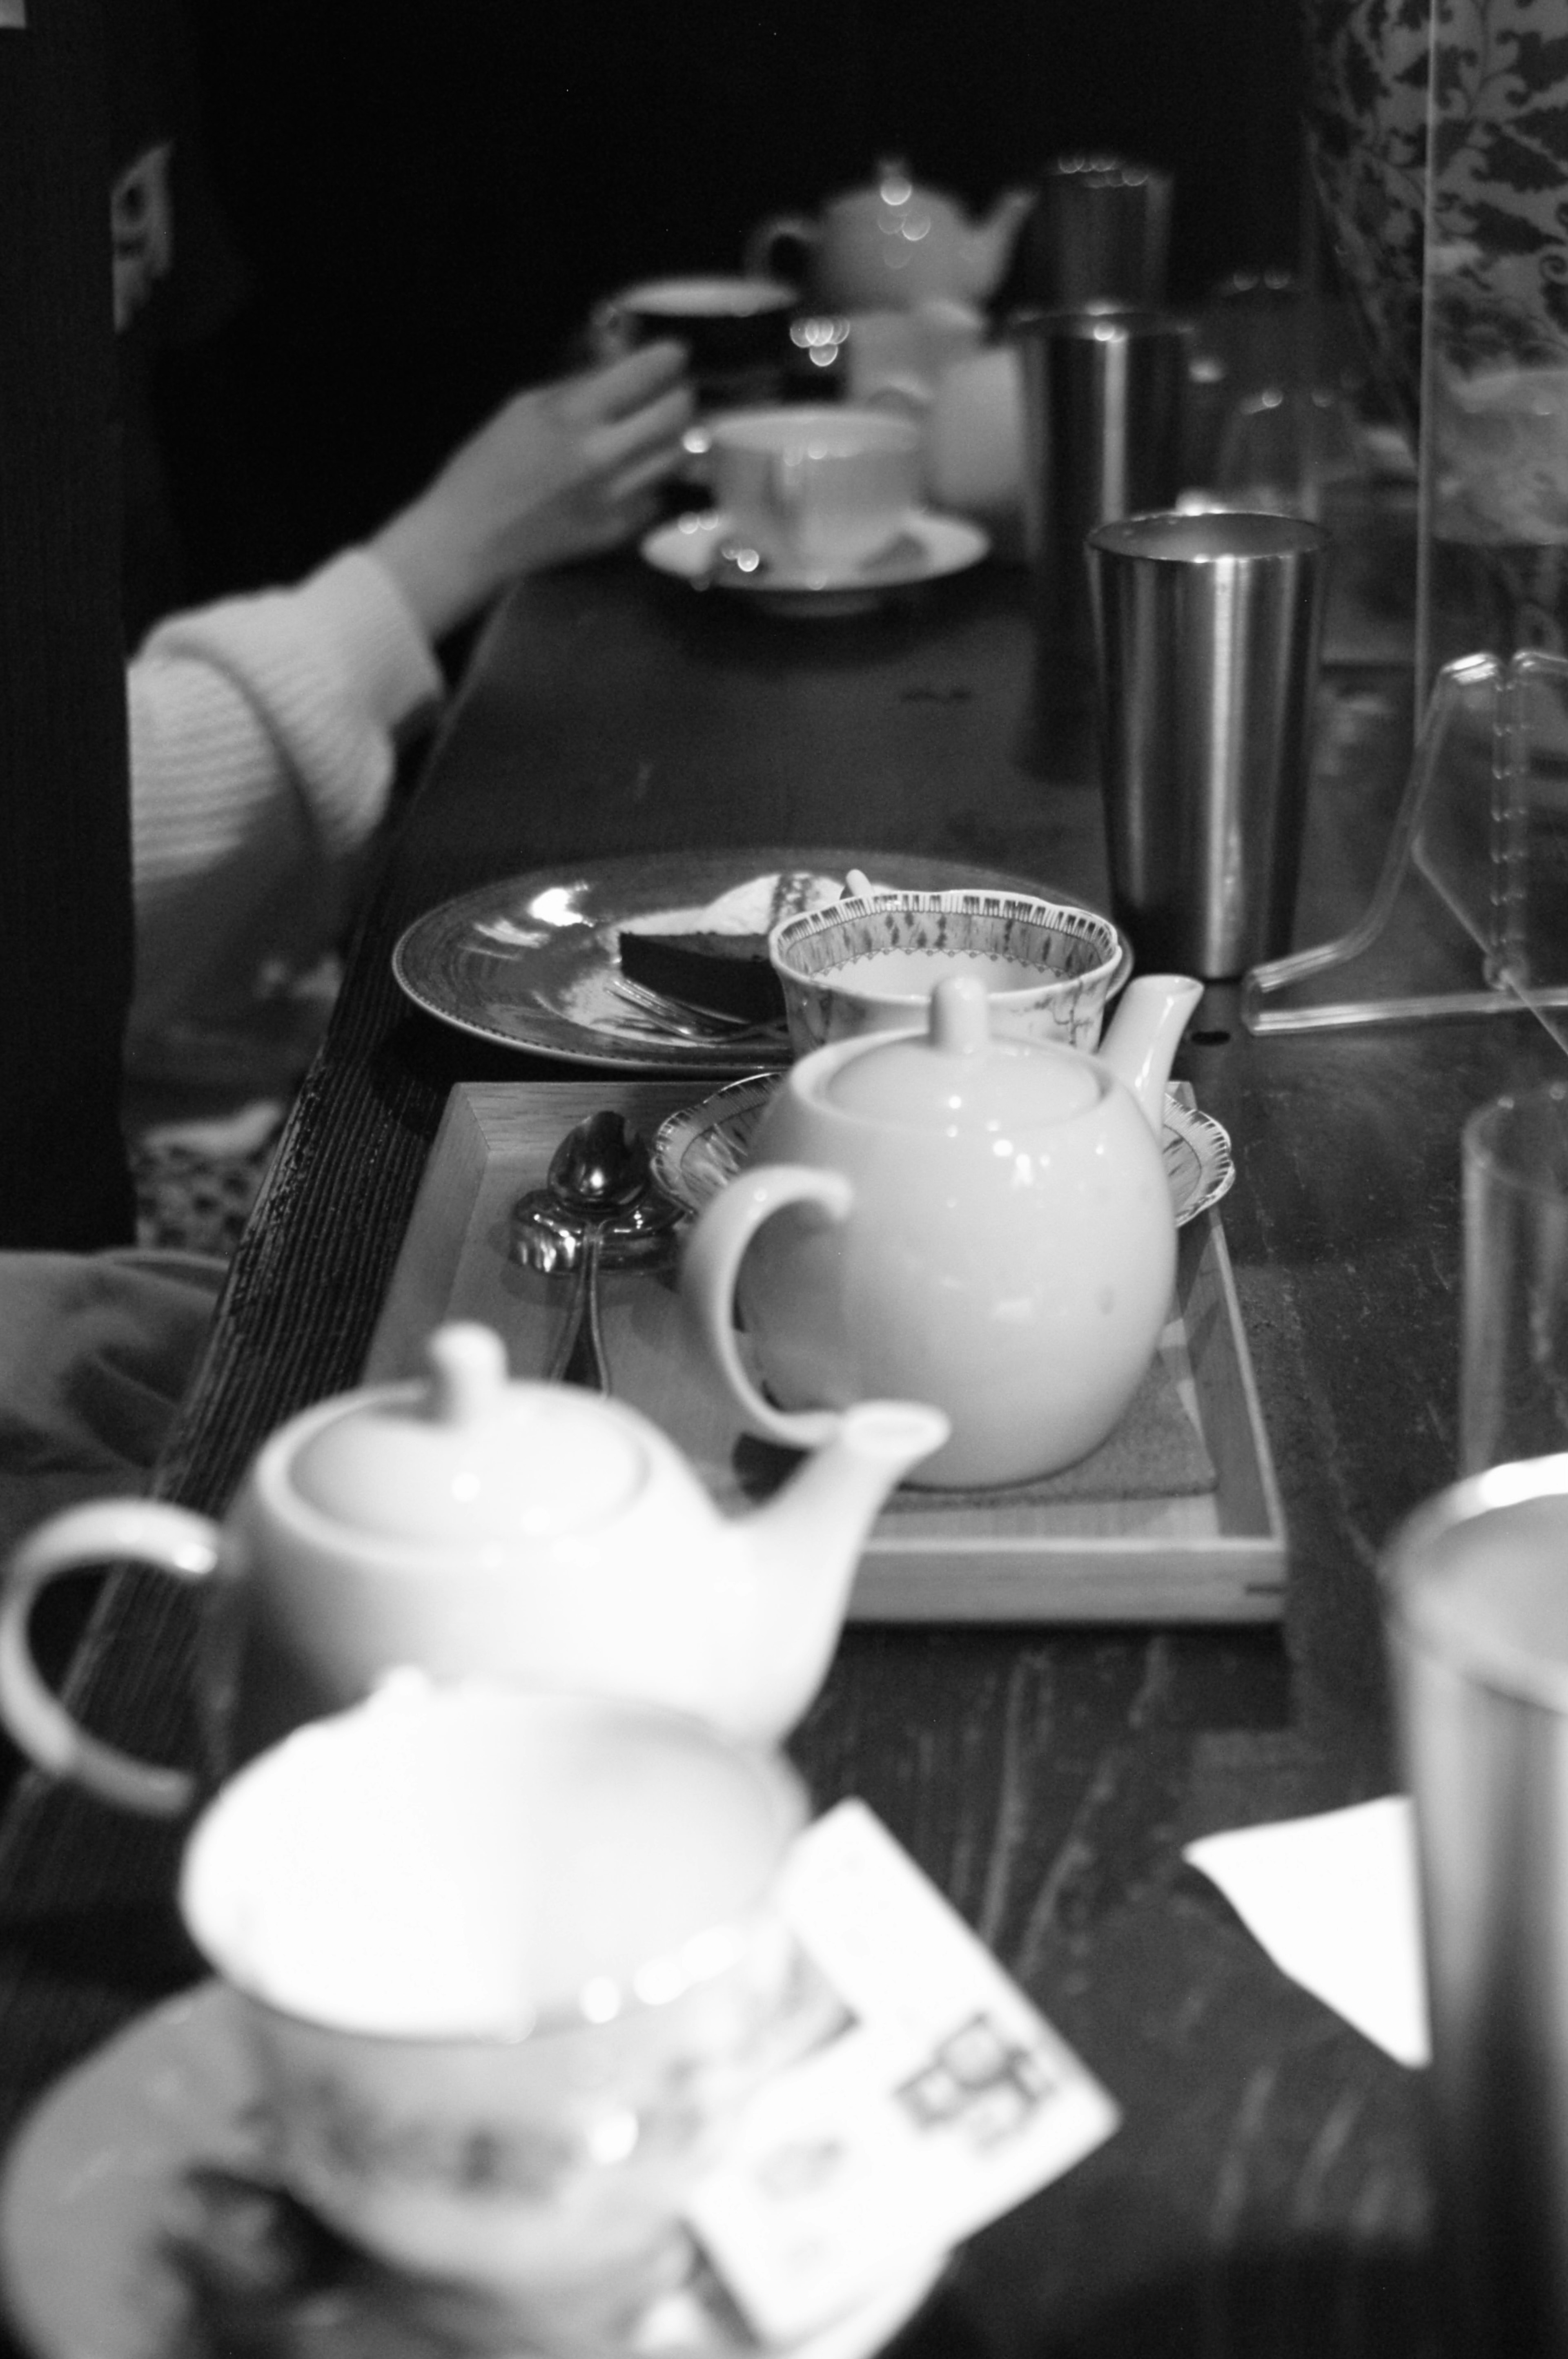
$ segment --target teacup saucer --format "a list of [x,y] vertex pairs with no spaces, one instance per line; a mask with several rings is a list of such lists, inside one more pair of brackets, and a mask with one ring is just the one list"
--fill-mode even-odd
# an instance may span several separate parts
[[925,510],[910,514],[893,542],[860,568],[842,575],[817,578],[765,566],[750,571],[723,560],[722,551],[734,536],[726,517],[719,510],[684,516],[655,527],[641,543],[642,557],[655,570],[700,588],[712,587],[746,600],[776,604],[779,610],[817,616],[862,610],[888,592],[938,580],[974,566],[989,553],[991,542],[982,528],[965,518]]
[[[261,2137],[248,2055],[231,1994],[211,1982],[141,2017],[49,2091],[12,2147],[0,2191],[0,2269],[10,2323],[37,2359],[161,2359],[186,2346],[191,2296],[171,2241],[192,2231],[194,2172],[257,2175]],[[767,2359],[867,2359],[919,2308],[946,2264],[946,2254],[934,2254],[905,2267],[831,2324],[784,2348],[771,2346]],[[681,2347],[689,2359],[761,2359],[762,2349],[731,2314],[702,2312]],[[327,2325],[319,2305],[312,2308],[311,2346],[328,2359],[338,2347],[348,2359],[372,2346],[375,2323],[346,2291]],[[396,2349],[406,2358],[424,2345],[400,2334]]]
[[[654,1176],[663,1190],[693,1213],[741,1169],[762,1112],[780,1083],[776,1072],[747,1075],[665,1119],[655,1136],[652,1149]],[[1235,1169],[1229,1136],[1217,1121],[1168,1093],[1165,1106],[1163,1147],[1166,1173],[1176,1224],[1184,1225],[1219,1201],[1234,1184]]]

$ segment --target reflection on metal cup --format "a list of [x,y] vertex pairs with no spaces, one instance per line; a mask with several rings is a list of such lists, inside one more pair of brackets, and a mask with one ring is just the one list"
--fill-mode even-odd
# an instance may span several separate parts
[[1330,539],[1318,525],[1281,515],[1217,512],[1144,515],[1098,527],[1087,536],[1098,678],[1101,765],[1114,916],[1131,939],[1139,967],[1174,968],[1209,980],[1233,977],[1290,947],[1310,771],[1312,721]]
[[1044,171],[1036,201],[1022,232],[1018,268],[1025,300],[1054,309],[1107,300],[1152,306],[1165,299],[1173,187],[1172,175],[1149,165],[1112,155],[1086,154],[1058,157]]
[[1463,1137],[1464,1253],[1460,1410],[1460,1470],[1470,1474],[1499,1463],[1568,1450],[1568,1082],[1558,1082],[1499,1097],[1470,1117]]
[[1024,536],[1033,577],[1037,647],[1034,701],[1043,752],[1048,758],[1057,744],[1056,723],[1087,715],[1092,706],[1094,639],[1084,551],[1085,535],[1101,521],[1173,506],[1180,490],[1190,331],[1186,323],[1161,312],[1113,305],[1018,314],[1010,326],[1022,362]]
[[1415,1808],[1432,2039],[1431,2106],[1441,2221],[1435,2245],[1452,2274],[1453,2350],[1478,2359],[1568,2349],[1568,1455],[1492,1468],[1429,1501],[1396,1535],[1383,1560],[1384,1593],[1407,1772]]

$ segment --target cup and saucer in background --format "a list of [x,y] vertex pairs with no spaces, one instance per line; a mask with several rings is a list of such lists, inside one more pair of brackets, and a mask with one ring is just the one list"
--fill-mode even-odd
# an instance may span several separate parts
[[978,563],[990,548],[987,533],[966,518],[936,513],[924,504],[923,428],[914,418],[891,408],[795,404],[736,411],[713,419],[704,434],[703,462],[711,507],[662,525],[643,538],[641,553],[655,570],[704,588],[711,586],[795,612],[838,613],[865,606],[888,591],[938,579]]

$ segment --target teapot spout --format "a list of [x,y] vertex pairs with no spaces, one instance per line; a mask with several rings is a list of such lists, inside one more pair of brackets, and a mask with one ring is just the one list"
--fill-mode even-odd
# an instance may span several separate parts
[[997,289],[1011,262],[1014,243],[1022,222],[1036,201],[1037,190],[1022,188],[1003,192],[986,218],[971,229],[967,248],[969,264],[968,293],[982,302]]
[[951,1424],[943,1410],[914,1402],[871,1401],[852,1406],[840,1417],[836,1436],[806,1460],[778,1495],[741,1526],[752,1546],[758,1587],[758,1626],[768,1634],[752,1657],[770,1694],[758,1696],[752,1718],[759,1732],[780,1737],[805,1713],[818,1690],[835,1649],[855,1571],[868,1533],[884,1500],[909,1469],[948,1440]]
[[1135,977],[1126,988],[1108,1033],[1100,1045],[1098,1055],[1136,1098],[1157,1140],[1162,1136],[1165,1088],[1184,1025],[1202,995],[1203,984],[1190,977],[1172,973]]

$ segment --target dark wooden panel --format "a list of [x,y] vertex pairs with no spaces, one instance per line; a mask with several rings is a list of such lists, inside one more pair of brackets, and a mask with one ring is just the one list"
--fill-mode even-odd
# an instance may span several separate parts
[[114,380],[103,26],[98,0],[30,0],[25,26],[0,30],[0,1245],[71,1247],[112,1243],[130,1234],[130,1195],[118,1125],[119,1068],[131,955],[124,675],[120,627],[118,493],[112,439]]
[[[330,0],[263,11],[192,0],[217,178],[255,283],[250,313],[232,336],[245,360],[230,390],[244,419],[244,469],[265,469],[274,506],[265,558],[298,569],[370,523],[516,381],[553,370],[594,298],[638,275],[738,267],[752,226],[867,181],[880,156],[904,154],[920,179],[981,205],[1060,153],[1110,147],[1151,158],[1176,174],[1173,268],[1177,294],[1192,301],[1226,271],[1296,260],[1300,208],[1297,0],[681,0],[592,7],[574,0],[470,0],[445,16],[408,0]],[[210,542],[221,473],[189,484],[191,533]]]

